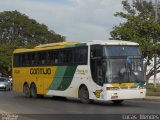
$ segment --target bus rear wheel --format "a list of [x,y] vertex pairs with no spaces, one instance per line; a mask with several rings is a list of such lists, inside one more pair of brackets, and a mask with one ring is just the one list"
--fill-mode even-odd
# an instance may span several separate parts
[[32,84],[30,90],[32,98],[37,98],[37,89],[35,84]]
[[35,84],[32,84],[30,89],[31,97],[34,98],[43,98],[45,96],[41,94],[37,94],[37,88]]
[[79,90],[79,97],[81,102],[87,104],[91,102],[91,100],[89,98],[89,94],[88,90],[86,86],[82,86]]
[[23,89],[23,93],[24,93],[26,97],[31,97],[30,89],[29,88],[28,84],[24,84]]

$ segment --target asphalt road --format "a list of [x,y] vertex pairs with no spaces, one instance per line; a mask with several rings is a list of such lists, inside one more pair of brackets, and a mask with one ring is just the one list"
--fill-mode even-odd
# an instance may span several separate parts
[[11,91],[0,91],[0,113],[11,113],[24,115],[35,114],[43,115],[46,114],[72,114],[72,115],[77,114],[86,114],[92,115],[99,114],[103,115],[110,114],[160,114],[160,102],[149,101],[137,100],[127,100],[121,105],[115,105],[108,101],[109,102],[101,102],[97,101],[92,104],[84,104],[80,103],[80,101],[73,99],[63,99],[52,97],[36,98],[38,99],[27,98],[22,94],[18,94]]

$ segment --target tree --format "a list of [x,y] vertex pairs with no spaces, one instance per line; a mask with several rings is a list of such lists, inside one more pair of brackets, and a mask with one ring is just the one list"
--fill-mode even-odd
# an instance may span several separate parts
[[60,35],[56,33],[52,30],[49,31],[46,25],[42,24],[40,24],[34,20],[29,18],[29,17],[17,11],[6,11],[4,12],[0,12],[0,74],[1,72],[3,76],[10,74],[11,68],[11,61],[13,50],[17,48],[31,48],[37,45],[41,44],[58,42],[65,41],[65,37]]
[[[123,0],[122,3],[124,10],[123,12],[118,12],[114,15],[125,19],[125,23],[121,23],[113,28],[113,31],[110,32],[112,39],[124,40],[136,42],[140,44],[142,50],[143,56],[145,60],[144,67],[145,72],[147,73],[146,76],[147,83],[149,79],[154,73],[154,69],[153,68],[148,72],[146,72],[147,71],[147,67],[150,63],[152,59],[155,50],[157,53],[158,57],[160,57],[160,45],[157,45],[154,43],[159,42],[160,42],[160,21],[156,22],[155,21],[155,12],[153,3],[151,1],[139,0],[135,0],[131,3],[128,2],[128,0]],[[159,67],[160,69],[160,60],[159,60],[156,67],[158,73],[160,72]]]

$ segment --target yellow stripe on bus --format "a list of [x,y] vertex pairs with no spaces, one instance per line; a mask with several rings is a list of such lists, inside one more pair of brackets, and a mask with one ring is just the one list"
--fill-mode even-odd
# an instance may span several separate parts
[[114,84],[110,84],[114,87],[127,87],[134,86],[136,84],[134,83],[112,83]]

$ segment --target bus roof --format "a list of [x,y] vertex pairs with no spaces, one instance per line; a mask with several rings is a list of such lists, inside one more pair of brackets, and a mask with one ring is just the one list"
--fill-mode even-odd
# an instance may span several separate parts
[[52,43],[39,45],[31,49],[24,49],[26,48],[18,49],[14,50],[13,54],[14,53],[29,52],[34,51],[47,50],[52,49],[56,49],[63,48],[67,46],[72,46],[78,44],[80,44],[80,42],[60,42],[58,43]]
[[137,43],[128,41],[116,40],[92,40],[88,42],[90,45],[98,44],[101,45],[140,45]]
[[52,43],[39,45],[34,48],[46,48],[50,47],[63,46],[70,45],[81,44],[78,42],[61,42],[57,43]]
[[78,46],[82,44],[93,45],[140,45],[137,43],[128,41],[116,40],[92,40],[88,42],[79,43],[81,42],[66,42],[52,43],[39,45],[31,49],[24,49],[26,48],[18,49],[14,50],[14,53],[29,52],[34,51],[47,50],[52,49],[56,49],[68,47]]

